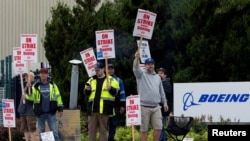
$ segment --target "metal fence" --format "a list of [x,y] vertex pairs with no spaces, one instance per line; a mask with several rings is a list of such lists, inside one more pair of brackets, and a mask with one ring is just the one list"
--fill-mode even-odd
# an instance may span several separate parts
[[5,97],[5,87],[0,87],[0,106],[1,104],[0,109],[0,125],[3,125],[3,118],[2,105],[2,99],[6,98]]

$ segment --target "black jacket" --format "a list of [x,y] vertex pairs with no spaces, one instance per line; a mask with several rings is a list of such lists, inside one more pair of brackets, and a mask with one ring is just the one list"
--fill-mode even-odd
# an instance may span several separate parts
[[164,108],[162,106],[162,113],[164,116],[168,116],[170,112],[173,112],[173,89],[172,85],[170,81],[170,78],[165,78],[167,79],[162,80],[162,82],[165,94],[166,97],[169,110],[166,112],[164,112]]

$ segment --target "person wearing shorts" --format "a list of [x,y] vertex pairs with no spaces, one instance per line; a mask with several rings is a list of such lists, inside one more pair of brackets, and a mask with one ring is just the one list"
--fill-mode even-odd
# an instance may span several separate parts
[[141,117],[142,121],[141,121],[142,123],[141,124],[140,131],[145,132],[147,132],[149,128],[150,123],[150,121],[153,128],[154,126],[154,129],[161,130],[162,128],[162,115],[160,110],[161,108],[161,106],[157,106],[153,107],[145,106],[141,105]]
[[[36,137],[36,124],[37,120],[33,110],[33,101],[26,100],[25,98],[21,98],[20,101],[18,108],[18,112],[20,115],[20,120],[21,124],[20,127],[20,131],[24,133],[24,135],[25,141],[35,141]],[[34,84],[34,74],[33,72],[29,72],[24,75],[26,86],[24,89],[24,91],[28,92],[28,91],[29,86],[31,89],[31,85]],[[29,78],[28,76],[29,74]]]
[[151,58],[147,58],[144,63],[145,65],[145,69],[143,70],[139,65],[140,50],[138,48],[138,50],[135,54],[135,58],[133,64],[133,72],[136,78],[138,95],[139,94],[140,95],[141,113],[141,123],[140,127],[141,137],[141,141],[147,141],[149,125],[151,124],[152,128],[154,129],[153,134],[153,141],[159,141],[160,133],[161,135],[162,123],[162,118],[160,102],[163,106],[165,111],[169,110],[168,109],[167,102],[161,79],[156,73],[155,70],[155,65],[154,67],[155,61]]

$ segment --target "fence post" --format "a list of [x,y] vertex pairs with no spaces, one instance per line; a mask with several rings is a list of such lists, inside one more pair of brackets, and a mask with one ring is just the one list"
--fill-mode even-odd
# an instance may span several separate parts
[[5,82],[6,86],[6,98],[11,98],[11,81],[12,67],[12,55],[10,55],[6,57],[6,76],[5,74],[6,78],[5,80],[6,84]]
[[4,75],[5,77],[4,72],[4,60],[1,60],[1,62],[0,67],[1,65],[0,71],[1,75],[0,78],[1,76],[0,81],[0,87],[4,87],[5,82]]

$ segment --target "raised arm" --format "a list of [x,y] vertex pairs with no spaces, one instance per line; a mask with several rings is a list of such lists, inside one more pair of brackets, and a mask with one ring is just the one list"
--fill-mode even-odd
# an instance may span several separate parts
[[139,65],[139,60],[140,54],[138,50],[135,54],[135,58],[133,62],[133,67],[137,67],[135,66]]

